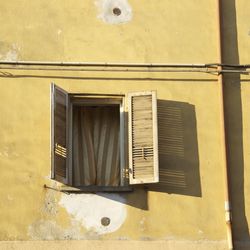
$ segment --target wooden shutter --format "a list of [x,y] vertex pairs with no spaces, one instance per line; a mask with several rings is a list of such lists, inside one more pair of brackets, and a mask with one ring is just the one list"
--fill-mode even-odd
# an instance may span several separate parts
[[157,115],[157,106],[156,91],[150,91],[146,92],[129,93],[128,95],[129,137],[129,174],[130,184],[150,183],[154,183],[159,181],[158,160],[158,150]]
[[67,144],[68,146],[68,93],[54,84],[52,84],[51,87],[51,154],[52,178],[65,184],[67,184],[68,180],[68,163],[67,159],[68,149]]

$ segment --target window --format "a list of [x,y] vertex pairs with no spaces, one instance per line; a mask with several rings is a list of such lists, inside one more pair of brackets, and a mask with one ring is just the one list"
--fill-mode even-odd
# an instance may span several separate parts
[[126,96],[86,94],[70,94],[52,83],[51,92],[51,144],[52,178],[69,186],[80,188],[87,188],[91,187],[101,191],[111,189],[116,189],[120,190],[127,187],[131,184],[138,184],[158,182],[158,152],[157,119],[156,92],[152,91],[143,92],[129,93]]

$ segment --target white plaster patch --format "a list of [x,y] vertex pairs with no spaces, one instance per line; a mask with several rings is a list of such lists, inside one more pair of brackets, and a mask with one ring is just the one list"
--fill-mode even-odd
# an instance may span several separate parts
[[[99,12],[98,17],[106,23],[111,24],[119,24],[129,22],[132,18],[132,9],[127,0],[97,0],[95,3],[98,8]],[[119,15],[117,15],[113,12],[115,8],[120,10]]]
[[[71,215],[73,219],[81,223],[86,229],[99,234],[111,233],[119,229],[124,222],[126,218],[126,209],[124,204],[125,200],[124,198],[117,194],[102,194],[98,195],[92,194],[71,194],[69,195],[63,194],[59,203],[63,207],[65,208],[67,212]],[[103,217],[107,217],[110,219],[110,223],[108,226],[104,226],[101,224],[101,220]]]
[[16,44],[14,44],[10,47],[12,48],[10,49],[4,54],[0,54],[0,60],[9,61],[17,61],[19,56],[20,47]]

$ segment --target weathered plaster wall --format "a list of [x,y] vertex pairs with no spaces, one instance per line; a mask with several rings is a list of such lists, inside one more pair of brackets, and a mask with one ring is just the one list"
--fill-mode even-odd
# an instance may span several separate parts
[[[1,28],[1,42],[10,48],[14,43],[19,49],[20,60],[49,60],[82,61],[119,61],[124,62],[128,61],[147,62],[153,61],[158,62],[178,62],[182,63],[205,62],[213,62],[216,58],[216,15],[215,0],[210,0],[197,4],[197,0],[187,1],[183,0],[178,2],[168,1],[158,1],[157,4],[152,0],[142,4],[134,0],[77,0],[73,2],[54,0],[49,2],[21,0],[22,1],[1,1],[1,22],[5,24]],[[110,23],[104,20],[115,17],[112,13],[112,7],[117,5],[122,11],[120,15]]]
[[[143,89],[147,90],[154,89],[158,90],[158,99],[163,99],[194,104],[197,122],[197,133],[199,149],[199,157],[201,185],[201,194],[192,196],[188,193],[188,189],[196,183],[191,183],[187,186],[187,195],[183,195],[181,190],[177,190],[172,194],[168,189],[163,192],[146,191],[143,189],[139,189],[132,193],[126,194],[68,195],[43,188],[43,184],[58,185],[48,178],[50,171],[50,103],[50,84],[46,79],[28,78],[24,80],[4,78],[0,81],[3,86],[12,86],[1,93],[1,99],[5,102],[12,100],[9,105],[2,107],[2,113],[6,119],[1,119],[1,135],[2,139],[1,144],[1,164],[7,167],[0,171],[4,177],[2,185],[9,188],[1,190],[2,199],[7,202],[1,203],[2,219],[1,235],[2,239],[62,239],[66,238],[79,239],[150,239],[154,240],[180,238],[197,240],[201,239],[214,240],[224,240],[223,193],[217,191],[223,180],[220,168],[217,175],[213,175],[214,170],[213,166],[220,164],[221,158],[218,152],[221,146],[220,137],[217,133],[219,116],[217,110],[218,100],[204,104],[206,96],[217,96],[215,82],[203,82],[201,90],[198,83],[190,82],[185,92],[182,90],[188,83],[179,81],[177,83],[169,82],[162,83],[148,81],[128,83],[124,81],[110,80],[86,80],[53,79],[70,92],[90,92],[117,93]],[[110,229],[107,228],[108,234],[101,228],[101,218],[110,216],[111,220]],[[96,207],[84,206],[87,201],[96,203],[97,208],[100,200],[102,206],[108,206],[99,213]],[[114,203],[117,207],[117,213],[111,217],[109,209],[116,209]],[[221,202],[221,206],[211,206],[215,200]],[[204,125],[209,123],[211,130],[207,130]],[[182,162],[183,167],[188,166],[188,162]],[[203,112],[204,108],[212,111],[207,113]],[[210,157],[206,155],[206,150],[210,150]],[[9,184],[15,180],[15,185],[9,186]],[[20,110],[20,112],[10,112],[10,110]],[[190,95],[195,91],[197,95]],[[209,220],[212,215],[214,220]],[[76,207],[71,207],[75,203]],[[86,221],[88,216],[90,221]]]
[[[2,102],[0,106],[0,159],[1,173],[0,196],[0,237],[2,241],[62,240],[69,239],[82,241],[69,243],[76,248],[80,246],[90,246],[89,239],[95,250],[105,245],[117,249],[116,240],[123,242],[118,246],[126,250],[126,243],[145,249],[145,240],[149,244],[148,248],[169,249],[200,249],[225,249],[226,239],[224,212],[222,159],[221,155],[223,143],[219,132],[220,124],[219,108],[220,103],[216,76],[196,73],[115,73],[28,71],[1,70],[0,74],[10,76],[0,78],[0,98]],[[1,1],[0,30],[0,60],[27,60],[133,62],[206,63],[217,62],[216,1],[157,1],[149,0],[142,3],[134,0],[62,1],[54,0],[49,2],[21,0],[23,1]],[[184,157],[180,157],[176,151],[171,155],[160,156],[160,165],[182,174],[185,185],[173,188],[169,186],[160,189],[149,187],[145,190],[142,186],[131,193],[107,194],[75,194],[69,195],[43,188],[44,184],[57,187],[58,183],[50,179],[50,85],[52,81],[69,92],[107,93],[122,94],[132,91],[149,90],[156,90],[161,104],[166,108],[173,107],[179,110],[182,118],[183,130],[181,135]],[[228,98],[228,107],[232,108],[228,115],[243,113],[242,126],[243,130],[242,145],[238,137],[242,135],[236,116],[228,131],[235,135],[229,142],[242,147],[230,159],[231,167],[234,179],[233,186],[238,187],[238,183],[244,187],[243,195],[234,194],[234,207],[240,206],[240,212],[236,216],[243,224],[235,222],[235,226],[248,236],[248,220],[250,213],[247,206],[248,188],[248,107],[248,78],[244,78],[242,89],[229,85],[227,94],[233,98],[234,102]],[[238,33],[239,39],[240,63],[248,63],[247,49],[248,35],[247,17],[248,1],[242,0],[237,6]],[[226,16],[231,23],[227,28],[225,35],[230,38],[224,45],[234,49],[231,11],[234,1],[224,2]],[[4,248],[18,247],[25,244],[24,249],[43,247],[45,243],[39,242],[35,243],[1,243]],[[239,172],[233,167],[240,157],[246,168],[240,167]],[[66,247],[65,243],[54,242],[50,246],[56,249]],[[102,226],[101,220],[104,216],[110,218],[110,224],[106,227]],[[113,13],[113,8],[119,8],[121,12],[119,15]],[[238,50],[233,57],[227,59],[232,61],[237,58]],[[96,240],[108,240],[101,244]],[[242,100],[237,96],[242,92]],[[242,217],[242,211],[247,212]],[[233,106],[237,100],[237,107]]]

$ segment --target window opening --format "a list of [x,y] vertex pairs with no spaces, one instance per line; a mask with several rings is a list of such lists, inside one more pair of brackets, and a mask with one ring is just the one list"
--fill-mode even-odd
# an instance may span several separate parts
[[[149,91],[128,93],[126,97],[109,94],[105,95],[89,94],[71,94],[52,83],[51,88],[51,156],[52,178],[67,185],[79,188],[86,191],[127,191],[129,184],[137,184],[154,183],[159,181],[158,158],[157,108],[157,100],[155,91]],[[125,116],[125,109],[127,113]]]
[[73,181],[73,186],[87,186],[91,185],[100,186],[120,186],[120,114],[119,105],[100,105],[90,104],[88,105],[73,105],[72,144],[72,153]]

